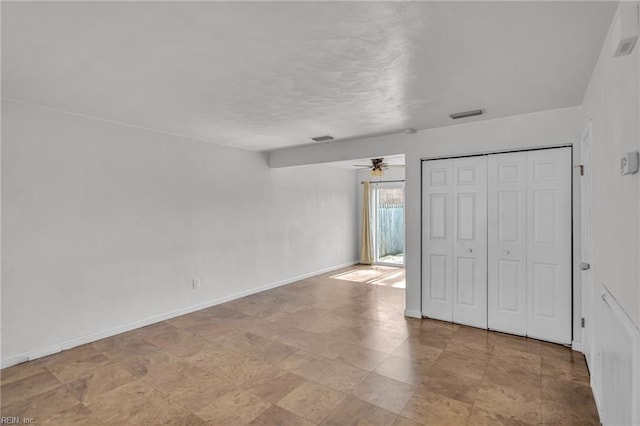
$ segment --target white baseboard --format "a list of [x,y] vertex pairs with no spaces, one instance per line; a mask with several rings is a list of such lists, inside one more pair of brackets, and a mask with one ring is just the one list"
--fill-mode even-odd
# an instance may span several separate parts
[[595,382],[593,374],[591,374],[590,381],[590,385],[594,400],[597,410],[600,421],[601,419],[601,423],[602,425],[603,415],[601,401],[598,391],[598,387]]
[[422,314],[420,311],[412,310],[405,310],[403,314],[407,317],[413,318],[422,319]]
[[244,291],[165,313],[153,316],[142,320],[116,327],[96,333],[66,340],[53,345],[39,348],[23,353],[5,358],[0,361],[0,368],[6,368],[24,362],[33,360],[79,346],[149,325],[234,300],[247,296],[285,285],[311,277],[328,272],[357,264],[358,260],[336,265],[312,272],[271,283],[252,289]]
[[572,346],[571,344],[572,350],[582,353],[583,353],[583,349],[582,344],[581,342],[572,341]]

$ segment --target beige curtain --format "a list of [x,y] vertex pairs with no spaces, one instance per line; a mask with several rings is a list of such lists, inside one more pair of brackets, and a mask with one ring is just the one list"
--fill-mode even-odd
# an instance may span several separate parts
[[371,223],[370,204],[370,183],[365,181],[363,185],[363,198],[362,221],[361,246],[360,263],[365,264],[372,264],[374,260],[373,257],[373,247]]

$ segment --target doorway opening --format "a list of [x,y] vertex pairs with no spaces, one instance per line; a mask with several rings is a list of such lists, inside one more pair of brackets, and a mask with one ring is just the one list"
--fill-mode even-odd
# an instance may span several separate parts
[[384,183],[380,182],[373,187],[371,196],[373,223],[374,258],[376,264],[394,266],[404,266],[404,254],[405,250],[404,231],[405,227],[404,214],[404,183]]

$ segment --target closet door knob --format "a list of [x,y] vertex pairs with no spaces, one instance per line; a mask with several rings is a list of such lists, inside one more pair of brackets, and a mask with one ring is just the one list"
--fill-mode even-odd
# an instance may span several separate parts
[[466,251],[470,253],[473,251],[472,248],[467,248]]
[[510,251],[508,250],[504,250],[504,254],[507,255],[511,254],[510,253]]

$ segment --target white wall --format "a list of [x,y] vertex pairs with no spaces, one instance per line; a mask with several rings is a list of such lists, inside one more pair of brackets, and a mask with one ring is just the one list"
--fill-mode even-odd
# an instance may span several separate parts
[[[209,305],[314,272],[353,262],[356,258],[357,181],[355,171],[315,166],[275,170],[268,167],[265,154],[233,149],[10,102],[2,102],[2,358],[4,366],[173,315]],[[191,278],[201,277],[201,290],[191,290]]]
[[[574,143],[574,159],[579,153],[579,138],[582,113],[580,106],[549,111],[425,130],[414,134],[400,134],[340,143],[336,142],[271,152],[269,160],[271,167],[282,167],[359,158],[400,154],[405,154],[406,233],[405,240],[406,248],[405,259],[407,287],[406,296],[406,314],[419,317],[421,309],[421,159],[445,156]],[[581,293],[579,275],[574,266],[574,340],[580,341]],[[576,180],[574,187],[574,259],[579,259],[579,203],[579,186]]]
[[[640,337],[636,337],[635,355],[624,351],[622,347],[613,347],[613,336],[621,336],[628,341],[634,336],[640,336],[640,174],[621,176],[619,172],[620,157],[627,152],[640,150],[640,44],[636,45],[630,56],[613,57],[611,29],[584,97],[584,116],[581,126],[592,120],[592,209],[592,252],[591,265],[592,287],[588,290],[589,315],[587,319],[592,361],[590,365],[594,390],[604,425],[615,422],[616,416],[622,415],[627,419],[631,415],[629,406],[635,406],[637,417],[633,424],[640,424],[640,351]],[[621,388],[623,381],[616,382],[616,373],[632,378],[636,385],[635,395],[630,395],[630,390]],[[620,315],[612,316],[609,307],[602,302],[603,285],[614,298],[606,302]],[[616,371],[617,366],[634,356],[629,367],[634,366],[635,371]],[[639,6],[637,2],[621,2],[618,12]]]
[[[640,174],[622,176],[619,172],[620,157],[626,152],[640,150],[640,76],[639,57],[640,46],[636,45],[631,55],[613,58],[612,43],[610,35],[606,40],[584,99],[585,118],[581,126],[586,125],[586,120],[591,119],[593,128],[592,149],[592,193],[593,251],[592,271],[595,283],[604,283],[636,324],[640,326],[640,221]],[[632,3],[623,2],[618,9],[633,7]]]

